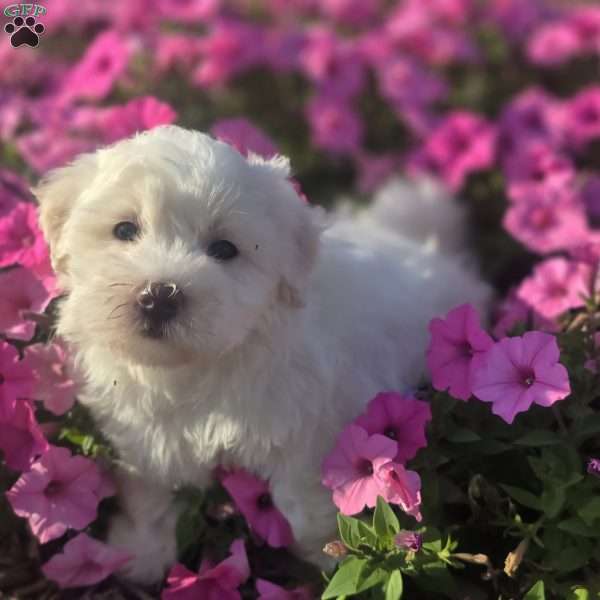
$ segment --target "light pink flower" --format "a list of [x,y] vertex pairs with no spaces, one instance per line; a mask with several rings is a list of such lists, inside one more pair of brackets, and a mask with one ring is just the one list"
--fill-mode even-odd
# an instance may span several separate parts
[[131,559],[131,555],[122,550],[111,547],[81,533],[65,544],[62,554],[57,554],[41,567],[45,576],[55,582],[62,588],[73,588],[93,585],[103,580],[123,566]]
[[374,507],[376,503],[378,495],[383,495],[382,486],[375,473],[375,461],[385,462],[392,461],[397,453],[397,446],[396,442],[382,435],[377,434],[370,436],[362,427],[352,424],[345,428],[339,436],[335,447],[322,463],[322,484],[333,490],[333,501],[343,514],[352,515],[361,512],[365,506]]
[[458,190],[463,184],[470,173],[490,167],[494,163],[496,152],[496,127],[477,114],[464,111],[456,111],[447,115],[435,130],[430,135],[421,149],[414,154],[409,163],[409,167],[412,171],[421,172],[430,172],[442,178],[445,183],[453,190]]
[[528,42],[527,47],[527,55],[530,61],[535,64],[545,66],[555,66],[567,61],[578,54],[582,48],[581,42],[574,28],[570,23],[563,21],[549,23],[544,25],[535,31]]
[[369,403],[365,412],[355,419],[354,423],[364,429],[369,435],[382,434],[397,442],[397,453],[393,459],[403,463],[413,458],[419,449],[426,446],[425,429],[426,423],[431,420],[431,410],[428,403],[418,400],[411,396],[404,396],[395,392],[383,392],[376,395]]
[[505,338],[496,343],[486,352],[483,363],[474,374],[473,385],[473,393],[480,400],[493,403],[492,412],[501,417],[508,423],[512,423],[516,415],[527,410],[534,403],[544,406],[549,406],[569,395],[571,390],[567,370],[559,362],[559,348],[553,335],[535,331],[526,333],[521,337]]
[[491,337],[481,328],[477,311],[469,304],[465,304],[450,310],[445,319],[435,318],[430,322],[429,327],[431,338],[427,353],[427,365],[431,374],[433,387],[441,391],[447,391],[455,398],[466,400],[470,397],[472,389],[472,377],[481,359],[482,353],[493,344]]
[[82,530],[96,518],[98,504],[102,499],[115,493],[113,486],[98,469],[94,462],[81,456],[72,456],[67,448],[51,446],[34,465],[24,474],[5,495],[17,515],[27,519],[33,533],[42,544],[62,536],[69,529]]
[[334,154],[352,154],[358,150],[362,141],[363,131],[363,124],[358,114],[345,102],[340,100],[333,96],[317,96],[309,102],[306,111],[311,131],[312,142],[316,146]]
[[536,266],[532,275],[523,281],[517,291],[517,297],[531,307],[544,318],[553,319],[570,309],[579,307],[584,305],[584,298],[590,295],[590,279],[591,275],[589,267],[584,264],[572,262],[560,257],[546,260]]
[[397,546],[413,552],[417,552],[421,550],[423,541],[422,534],[411,531],[407,531],[405,530],[398,533],[395,537],[394,541]]
[[28,469],[35,458],[47,451],[49,446],[40,428],[35,419],[33,409],[29,401],[20,399],[12,403],[8,411],[3,409],[0,413],[0,448],[4,453],[4,461],[9,468],[19,471],[24,471]]
[[118,31],[108,30],[99,34],[87,48],[82,58],[77,62],[66,76],[62,88],[64,92],[64,99],[69,100],[80,97],[98,100],[104,98],[112,89],[115,84],[124,74],[131,56],[131,46]]
[[35,330],[35,323],[29,319],[30,313],[42,313],[51,298],[47,290],[31,271],[25,268],[15,268],[7,271],[0,272],[0,287],[3,291],[0,297],[0,332],[11,338],[23,340],[30,340]]
[[244,118],[233,118],[231,119],[225,119],[215,122],[211,129],[211,134],[215,137],[235,147],[242,155],[247,156],[251,152],[262,156],[266,158],[270,158],[277,154],[278,150],[275,144],[269,136],[248,120]]
[[250,571],[243,539],[232,542],[230,549],[231,556],[216,565],[204,558],[197,575],[179,563],[171,569],[167,578],[167,587],[162,593],[161,600],[196,600],[203,598],[210,600],[241,600],[241,596],[238,590],[239,586],[247,580],[250,575]]
[[586,216],[582,205],[568,192],[556,194],[542,194],[533,192],[525,201],[516,203],[509,207],[503,219],[503,225],[510,234],[534,252],[545,253],[568,248],[586,238],[588,234],[588,228]]
[[293,589],[287,589],[266,580],[258,578],[256,581],[256,588],[259,594],[258,596],[258,600],[313,600],[314,596],[310,591],[307,585]]
[[18,263],[30,269],[40,277],[47,276],[50,268],[48,246],[38,225],[36,206],[32,203],[18,202],[11,211],[0,218],[0,268]]
[[3,340],[0,340],[0,416],[4,415],[7,420],[12,411],[18,398],[28,398],[34,387],[34,382],[32,370],[28,360],[20,360],[19,355],[15,347]]
[[290,525],[280,511],[274,505],[267,482],[241,469],[224,474],[220,482],[229,493],[251,529],[272,547],[285,547],[291,544],[294,539]]
[[204,21],[208,21],[217,15],[221,6],[221,0],[158,0],[157,7],[162,18],[175,21],[179,21],[196,25]]
[[375,475],[381,486],[382,493],[380,495],[389,503],[399,505],[403,511],[410,515],[415,517],[417,521],[421,521],[420,505],[421,503],[421,481],[419,476],[416,472],[407,470],[401,464],[384,459],[380,459],[374,462]]
[[68,357],[64,347],[60,343],[55,342],[47,345],[37,344],[26,347],[25,353],[32,370],[35,384],[30,397],[43,402],[45,408],[56,415],[61,415],[71,409],[74,403],[77,387],[69,372],[68,363]]

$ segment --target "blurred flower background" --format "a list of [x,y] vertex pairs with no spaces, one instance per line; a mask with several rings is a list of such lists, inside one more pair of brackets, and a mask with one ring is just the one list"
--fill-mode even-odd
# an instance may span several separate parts
[[[55,0],[24,6],[4,0],[0,55],[0,483],[0,598],[246,598],[283,599],[359,595],[365,598],[577,599],[600,598],[600,425],[598,264],[600,259],[600,9],[596,3],[525,0]],[[341,512],[339,538],[326,548],[343,563],[325,577],[281,548],[292,540],[288,524],[271,502],[267,483],[241,472],[217,474],[221,484],[208,492],[180,490],[183,511],[178,528],[179,563],[171,571],[163,591],[132,586],[111,576],[129,557],[101,541],[115,504],[109,472],[113,453],[76,400],[78,382],[65,347],[51,335],[59,296],[29,188],[42,174],[82,153],[154,126],[172,123],[206,131],[248,153],[289,155],[299,191],[310,203],[330,206],[342,195],[364,205],[391,177],[432,178],[459,197],[468,214],[470,242],[484,275],[497,289],[498,304],[487,333],[472,307],[462,306],[432,321],[428,364],[432,381],[408,397],[389,392],[372,399],[365,413],[345,430],[323,468],[323,481]],[[339,458],[350,439],[370,468],[362,474]]]

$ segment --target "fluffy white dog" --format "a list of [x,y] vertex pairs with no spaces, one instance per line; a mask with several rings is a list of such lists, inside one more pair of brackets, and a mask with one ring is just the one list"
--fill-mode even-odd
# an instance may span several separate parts
[[428,320],[467,300],[483,308],[490,291],[459,256],[463,234],[459,208],[428,184],[413,188],[398,182],[383,190],[369,211],[355,217],[341,214],[326,225],[323,212],[302,202],[290,183],[287,159],[243,158],[235,149],[200,133],[168,125],[80,157],[67,167],[55,170],[37,187],[41,224],[51,247],[52,261],[67,296],[60,310],[58,333],[72,345],[86,382],[80,401],[87,405],[128,466],[121,478],[123,512],[112,527],[110,542],[130,549],[136,556],[125,573],[134,580],[154,582],[175,559],[173,488],[183,484],[207,485],[215,465],[237,465],[270,480],[274,500],[291,524],[300,553],[322,563],[322,545],[335,536],[335,511],[329,491],[320,485],[320,464],[344,425],[353,419],[377,392],[408,389],[423,376]]

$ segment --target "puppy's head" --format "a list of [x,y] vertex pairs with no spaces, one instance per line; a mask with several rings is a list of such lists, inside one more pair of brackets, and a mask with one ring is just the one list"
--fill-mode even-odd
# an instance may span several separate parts
[[157,128],[97,152],[79,157],[71,165],[51,172],[34,191],[40,202],[40,223],[50,245],[53,264],[67,296],[61,312],[60,332],[78,345],[103,345],[137,364],[167,365],[191,359],[197,355],[217,357],[239,346],[282,310],[296,310],[302,306],[308,279],[317,254],[319,230],[312,211],[298,197],[288,180],[289,164],[281,157],[266,161],[258,157],[245,158],[229,146],[200,133],[169,126]]

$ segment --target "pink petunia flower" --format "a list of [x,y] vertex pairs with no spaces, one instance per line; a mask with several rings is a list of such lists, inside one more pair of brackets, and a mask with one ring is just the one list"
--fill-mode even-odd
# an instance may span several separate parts
[[570,23],[562,21],[556,21],[544,25],[536,30],[529,40],[527,46],[527,55],[530,61],[534,64],[544,66],[555,66],[567,61],[577,55],[582,49],[582,45],[576,31]]
[[493,164],[496,153],[496,127],[478,115],[464,111],[456,111],[449,114],[430,135],[422,148],[414,154],[409,163],[409,168],[415,172],[429,171],[441,177],[450,188],[455,191],[461,187],[469,174],[489,167]]
[[115,493],[113,486],[98,469],[94,462],[81,456],[73,456],[67,448],[51,446],[40,459],[34,463],[29,471],[23,474],[20,478],[6,494],[8,500],[17,515],[27,519],[33,533],[42,544],[62,536],[68,529],[82,530],[97,517],[97,506],[102,499]]
[[247,156],[251,152],[262,156],[266,158],[270,158],[277,154],[278,150],[274,142],[261,130],[245,118],[234,118],[230,119],[225,119],[215,122],[211,129],[211,134],[215,137],[235,147],[242,155]]
[[573,164],[567,157],[557,153],[544,142],[535,141],[527,144],[522,148],[510,154],[504,163],[504,171],[508,181],[508,197],[514,201],[525,201],[534,196],[550,196],[554,194],[559,195],[565,193],[574,179],[575,171]]
[[411,531],[406,531],[406,530],[398,533],[395,538],[394,541],[397,546],[413,552],[418,552],[422,547],[423,542],[422,535],[418,533]]
[[216,16],[221,8],[222,0],[158,0],[157,7],[162,17],[171,20],[189,23],[194,25],[204,21],[208,21]]
[[247,580],[250,575],[250,571],[243,539],[238,539],[231,544],[229,557],[216,565],[205,559],[202,561],[198,574],[190,571],[180,563],[172,567],[167,578],[167,588],[162,592],[161,600],[196,600],[203,598],[214,600],[241,600],[241,596],[238,590],[239,586]]
[[345,101],[341,101],[333,96],[317,96],[310,101],[307,107],[306,112],[311,131],[312,142],[316,146],[333,154],[351,154],[357,151],[361,145],[363,133],[363,124],[358,114]]
[[404,396],[395,392],[384,392],[376,395],[369,403],[365,412],[355,419],[354,423],[364,429],[369,435],[378,434],[384,435],[397,442],[397,453],[393,460],[404,463],[414,457],[419,449],[426,446],[425,429],[426,423],[431,420],[431,410],[428,403],[418,400],[411,396]]
[[42,570],[45,576],[55,582],[62,588],[73,588],[93,585],[103,580],[126,564],[131,558],[130,554],[120,549],[111,547],[92,538],[82,533],[66,543],[63,549],[63,553],[54,555],[49,561],[42,566]]
[[477,368],[483,353],[493,344],[493,340],[480,326],[477,311],[469,304],[465,304],[451,310],[444,319],[436,318],[430,322],[429,327],[431,338],[427,351],[427,365],[431,374],[433,387],[441,391],[447,391],[455,398],[466,400],[471,396],[473,373]]
[[0,340],[0,416],[4,415],[7,420],[14,408],[15,402],[19,398],[24,399],[29,398],[34,386],[34,382],[33,373],[29,361],[20,359],[16,348],[5,341]]
[[531,307],[544,318],[553,319],[570,309],[584,306],[584,298],[590,295],[590,279],[591,275],[589,265],[573,262],[559,257],[546,260],[538,264],[535,268],[532,275],[522,282],[517,291],[517,297]]
[[384,435],[375,434],[370,436],[362,427],[352,424],[345,428],[339,436],[335,447],[322,463],[322,484],[333,490],[333,501],[343,514],[352,515],[361,512],[365,506],[374,507],[376,503],[378,495],[383,495],[382,485],[375,473],[376,464],[392,461],[397,453],[397,443]]
[[74,98],[86,98],[98,100],[104,98],[112,89],[115,84],[124,74],[131,57],[131,46],[120,33],[114,30],[107,30],[98,35],[87,48],[83,56],[66,75],[62,88],[64,92],[64,100],[70,100]]
[[36,207],[33,203],[19,202],[10,212],[0,218],[0,268],[18,263],[30,269],[42,279],[51,271],[48,246],[39,227]]
[[600,137],[600,86],[596,85],[587,87],[578,93],[571,101],[567,103],[567,114],[566,118],[568,135],[576,148],[583,149],[588,142]]
[[259,578],[256,581],[256,588],[259,594],[258,596],[258,600],[312,600],[314,597],[307,585],[293,589],[287,589],[266,580]]
[[77,391],[77,387],[69,372],[67,352],[61,344],[55,342],[47,345],[37,344],[26,347],[25,354],[33,372],[34,386],[30,397],[43,402],[45,408],[56,415],[61,415],[71,409],[74,403]]
[[521,337],[505,338],[496,343],[486,352],[483,363],[474,374],[473,383],[473,393],[480,400],[492,403],[492,412],[504,419],[507,423],[512,423],[516,415],[529,409],[533,403],[548,407],[569,395],[571,391],[567,369],[559,363],[559,351],[555,336],[535,331],[526,333]]
[[272,547],[287,547],[293,542],[293,536],[291,528],[284,516],[274,505],[267,482],[243,470],[236,470],[225,474],[221,479],[221,483],[229,493],[251,529]]
[[542,254],[567,248],[587,237],[588,231],[587,219],[582,205],[570,193],[554,194],[545,194],[534,193],[525,201],[514,204],[505,213],[503,224],[506,230],[516,239],[532,250]]
[[151,129],[157,126],[171,124],[177,119],[177,113],[170,105],[152,96],[145,96],[133,99],[124,105],[111,107],[104,112],[100,120],[99,126],[102,139],[105,143],[112,143],[135,133]]
[[13,402],[8,410],[0,410],[0,448],[4,454],[4,461],[9,468],[19,471],[25,471],[29,468],[33,460],[47,451],[49,446],[35,418],[33,409],[29,401],[20,399]]
[[379,459],[374,463],[375,475],[381,486],[382,492],[380,495],[389,503],[396,504],[400,506],[403,511],[410,515],[415,517],[417,521],[421,521],[420,505],[421,503],[421,480],[419,476],[416,472],[404,469],[404,465],[383,459]]
[[16,268],[0,273],[0,286],[3,291],[0,301],[0,332],[11,338],[23,340],[29,340],[33,335],[35,328],[35,323],[28,318],[31,313],[42,313],[50,300],[50,295],[47,290],[31,271],[25,268]]

